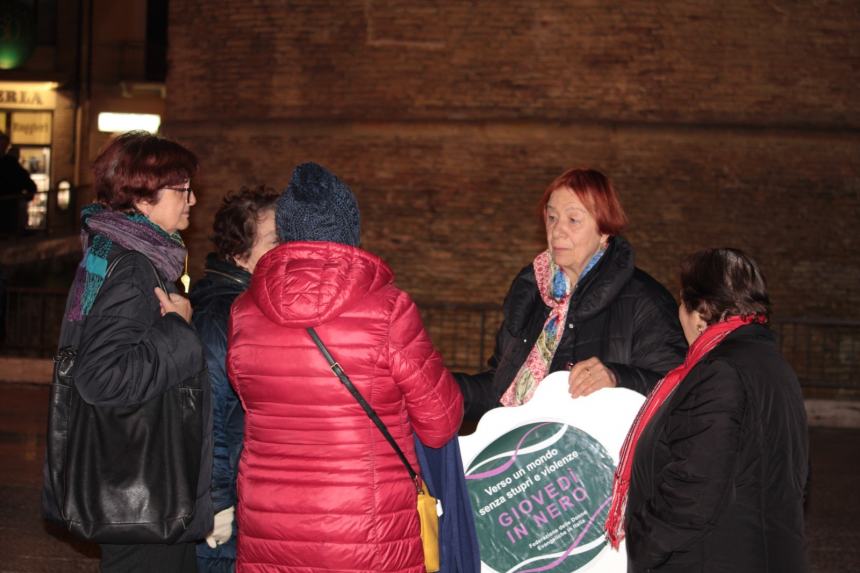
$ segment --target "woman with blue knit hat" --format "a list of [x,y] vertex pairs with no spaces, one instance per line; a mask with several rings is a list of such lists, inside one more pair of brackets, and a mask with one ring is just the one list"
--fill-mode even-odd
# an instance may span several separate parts
[[277,570],[281,572],[323,570],[425,572],[416,505],[416,488],[403,463],[377,427],[334,373],[307,329],[312,329],[387,428],[413,468],[418,468],[413,441],[415,434],[425,444],[439,448],[458,432],[464,407],[458,387],[424,330],[417,308],[408,295],[394,286],[392,270],[380,258],[360,248],[360,217],[356,199],[348,187],[328,170],[312,162],[298,166],[277,205],[276,224],[281,244],[259,260],[249,289],[232,307],[227,363],[230,377],[246,409],[245,447],[239,467],[239,519],[242,529],[238,552],[237,571]]

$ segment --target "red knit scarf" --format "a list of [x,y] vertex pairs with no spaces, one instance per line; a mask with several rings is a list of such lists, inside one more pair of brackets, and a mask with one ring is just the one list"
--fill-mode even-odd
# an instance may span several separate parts
[[612,493],[612,501],[606,523],[607,538],[616,550],[624,536],[624,516],[626,509],[630,479],[636,445],[644,430],[653,417],[695,365],[724,339],[730,333],[740,327],[753,321],[764,322],[764,316],[733,316],[725,320],[714,324],[706,328],[690,347],[684,362],[659,381],[642,406],[625,440],[620,453],[620,462],[615,472]]

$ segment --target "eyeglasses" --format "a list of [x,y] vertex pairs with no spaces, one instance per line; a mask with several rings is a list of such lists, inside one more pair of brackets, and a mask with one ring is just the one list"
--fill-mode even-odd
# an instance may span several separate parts
[[193,193],[193,189],[189,186],[190,187],[183,187],[179,188],[173,187],[165,187],[164,189],[172,190],[177,192],[186,193],[186,202],[190,202],[190,198],[192,193]]

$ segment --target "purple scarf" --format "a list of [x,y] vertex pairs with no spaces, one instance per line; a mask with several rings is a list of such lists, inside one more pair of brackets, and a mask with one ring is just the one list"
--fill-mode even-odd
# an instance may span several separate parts
[[187,251],[179,234],[170,235],[143,215],[137,213],[129,215],[116,211],[109,210],[98,204],[86,206],[82,211],[82,245],[85,250],[84,256],[77,270],[71,291],[72,296],[66,319],[73,321],[82,320],[89,312],[106,275],[108,264],[107,258],[114,243],[126,249],[140,252],[152,262],[161,275],[171,282],[175,282],[182,273]]

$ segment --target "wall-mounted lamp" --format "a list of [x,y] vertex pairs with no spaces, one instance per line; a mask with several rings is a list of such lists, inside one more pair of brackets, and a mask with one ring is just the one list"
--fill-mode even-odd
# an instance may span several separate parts
[[153,114],[119,113],[105,112],[101,112],[98,116],[98,128],[100,132],[119,133],[135,130],[142,130],[151,133],[157,133],[161,120],[159,115]]
[[69,208],[71,200],[71,183],[67,180],[63,180],[58,183],[57,190],[57,206],[60,210],[64,211]]

